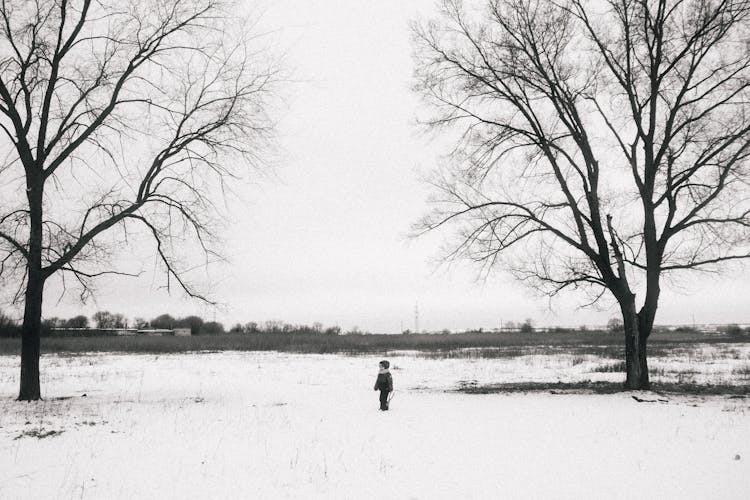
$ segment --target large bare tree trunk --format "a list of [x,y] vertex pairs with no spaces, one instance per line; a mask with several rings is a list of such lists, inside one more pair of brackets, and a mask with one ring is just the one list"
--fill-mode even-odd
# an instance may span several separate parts
[[18,400],[30,401],[40,399],[39,365],[40,351],[40,340],[43,282],[41,278],[41,272],[29,272],[25,300],[25,306],[22,330],[21,369],[20,380],[20,388]]
[[635,296],[631,294],[621,306],[623,315],[625,339],[626,381],[625,385],[627,389],[649,389],[650,385],[647,361],[647,335],[643,335],[635,305]]
[[42,204],[43,182],[40,174],[30,178],[27,194],[30,210],[30,226],[29,253],[27,267],[28,272],[22,333],[20,388],[18,399],[26,401],[37,400],[41,398],[39,376],[40,340],[44,280],[42,268]]

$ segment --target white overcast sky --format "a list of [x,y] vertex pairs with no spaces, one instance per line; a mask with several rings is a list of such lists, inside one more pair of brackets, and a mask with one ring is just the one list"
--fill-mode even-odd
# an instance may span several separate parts
[[[177,316],[195,314],[224,322],[227,327],[237,322],[280,320],[292,323],[314,323],[390,333],[414,327],[414,304],[419,304],[420,330],[491,328],[530,317],[539,325],[603,324],[618,313],[614,308],[578,310],[582,297],[567,297],[551,303],[501,275],[478,284],[475,269],[463,264],[441,269],[434,264],[444,235],[439,234],[415,241],[407,239],[411,224],[427,210],[425,186],[418,181],[418,172],[430,169],[447,144],[422,136],[414,123],[419,101],[411,91],[412,65],[408,21],[435,12],[433,0],[327,0],[312,1],[274,0],[266,3],[260,29],[274,31],[274,47],[285,54],[285,66],[293,72],[294,82],[282,87],[287,101],[279,116],[279,143],[282,154],[274,178],[236,187],[238,198],[229,202],[231,220],[222,245],[231,262],[212,273],[212,295],[221,305],[215,308],[161,290],[162,275],[99,283],[99,294],[83,306],[72,295],[60,301],[51,289],[45,299],[45,317],[71,315],[106,310],[149,319],[164,312]],[[664,292],[657,323],[750,322],[748,273],[734,271],[728,277],[701,276],[683,281],[680,289]]]

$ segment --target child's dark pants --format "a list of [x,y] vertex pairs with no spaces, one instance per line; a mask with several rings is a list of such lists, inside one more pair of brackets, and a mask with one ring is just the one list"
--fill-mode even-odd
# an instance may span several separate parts
[[380,390],[380,410],[388,410],[388,397],[389,391]]

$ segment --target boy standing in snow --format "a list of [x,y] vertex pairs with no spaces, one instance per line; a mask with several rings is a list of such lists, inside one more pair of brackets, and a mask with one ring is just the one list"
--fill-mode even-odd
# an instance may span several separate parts
[[389,371],[389,361],[385,360],[379,362],[379,371],[375,385],[373,390],[380,390],[380,410],[384,411],[388,411],[388,394],[393,391],[393,384],[392,377]]

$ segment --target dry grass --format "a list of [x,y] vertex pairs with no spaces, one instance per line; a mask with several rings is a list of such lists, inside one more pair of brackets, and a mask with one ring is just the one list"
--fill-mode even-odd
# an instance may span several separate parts
[[595,373],[625,373],[626,369],[626,365],[625,361],[617,361],[615,362],[610,362],[593,368],[591,371]]
[[[405,350],[442,352],[441,357],[506,357],[513,354],[513,348],[525,348],[535,346],[544,349],[559,347],[582,346],[588,351],[590,346],[618,348],[621,343],[620,336],[597,332],[538,333],[524,334],[514,332],[509,333],[422,334],[396,335],[373,334],[369,335],[339,335],[276,333],[232,334],[206,336],[176,337],[129,336],[42,338],[42,351],[48,353],[110,352],[158,353],[204,351],[272,351],[310,353],[363,353]],[[0,354],[18,354],[20,350],[20,338],[0,339]],[[477,354],[461,349],[482,348],[484,352]]]
[[584,356],[577,355],[579,356],[574,356],[571,361],[571,365],[574,366],[585,363],[588,359]]
[[[42,353],[120,352],[157,353],[207,351],[272,351],[306,353],[381,353],[399,350],[421,351],[426,356],[441,358],[500,358],[525,354],[552,354],[563,352],[576,356],[595,355],[602,358],[623,359],[622,335],[596,331],[551,333],[489,332],[478,333],[386,335],[382,334],[342,335],[279,333],[232,334],[183,337],[122,336],[42,338]],[[680,332],[659,332],[652,337],[649,347],[649,356],[660,356],[682,346],[690,347],[697,342],[705,343],[728,342],[727,337],[704,334],[688,338]],[[20,338],[0,338],[0,354],[20,354]],[[741,352],[736,350],[730,355],[741,356]]]
[[[622,383],[583,381],[579,382],[532,382],[479,385],[475,384],[461,384],[456,391],[471,394],[546,392],[553,394],[572,394],[585,393],[608,394],[628,391]],[[750,397],[750,386],[744,385],[721,385],[686,383],[651,383],[651,392],[662,395],[715,395],[741,397],[743,398]]]

